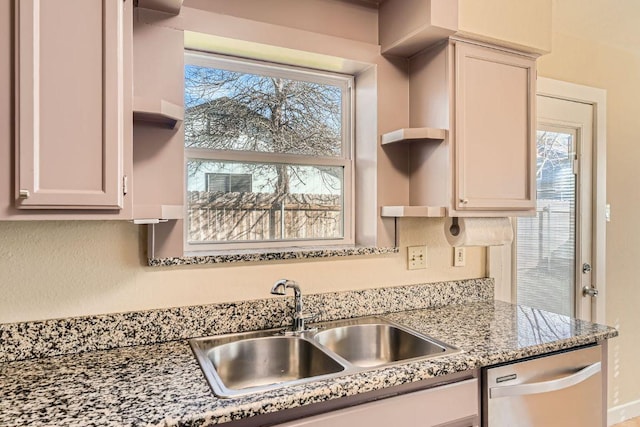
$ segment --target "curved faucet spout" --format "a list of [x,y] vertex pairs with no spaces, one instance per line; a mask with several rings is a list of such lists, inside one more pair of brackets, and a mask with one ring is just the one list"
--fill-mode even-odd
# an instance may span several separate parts
[[279,279],[273,286],[271,290],[271,294],[278,295],[285,295],[288,288],[293,289],[294,293],[295,303],[295,309],[296,313],[301,313],[303,308],[302,304],[301,291],[299,285],[294,281],[286,279]]
[[299,292],[299,288],[296,283],[287,279],[281,279],[274,283],[271,290],[271,294],[278,295],[285,295],[286,293],[286,288],[296,286]]
[[294,281],[286,279],[280,279],[271,287],[271,294],[278,295],[285,295],[288,288],[293,289],[294,293],[295,309],[293,316],[293,330],[297,332],[304,331],[305,327],[304,322],[309,318],[303,314],[303,306],[301,290],[298,284]]

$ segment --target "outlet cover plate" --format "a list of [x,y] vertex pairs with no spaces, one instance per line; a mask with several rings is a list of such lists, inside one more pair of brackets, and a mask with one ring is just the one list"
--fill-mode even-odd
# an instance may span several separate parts
[[464,247],[454,247],[454,257],[453,266],[456,267],[461,267],[465,266],[466,260],[466,252]]
[[408,270],[422,269],[426,269],[427,259],[427,250],[426,246],[413,246],[408,248]]

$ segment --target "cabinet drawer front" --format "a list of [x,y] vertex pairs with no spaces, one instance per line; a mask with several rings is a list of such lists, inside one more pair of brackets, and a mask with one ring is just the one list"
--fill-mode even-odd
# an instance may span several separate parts
[[454,176],[456,193],[453,206],[458,210],[531,210],[535,208],[535,139],[534,135],[535,111],[535,59],[464,43],[457,43],[455,47],[455,86],[456,108],[455,121],[456,139],[454,147],[456,172]]
[[[371,427],[387,427],[393,425],[408,427],[477,425],[476,421],[478,416],[478,382],[476,378],[456,383],[380,400],[279,425],[283,427],[350,427],[364,425]],[[455,405],[450,404],[455,401]]]
[[121,180],[122,176],[123,110],[123,5],[121,1],[105,0],[20,0],[16,5],[16,190],[17,208],[65,208],[116,209],[122,206]]

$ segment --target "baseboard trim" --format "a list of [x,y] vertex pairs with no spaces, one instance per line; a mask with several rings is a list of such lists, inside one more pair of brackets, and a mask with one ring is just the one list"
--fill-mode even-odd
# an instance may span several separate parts
[[625,404],[613,407],[608,410],[607,419],[607,425],[610,426],[617,424],[632,418],[639,417],[640,415],[640,400],[636,400]]

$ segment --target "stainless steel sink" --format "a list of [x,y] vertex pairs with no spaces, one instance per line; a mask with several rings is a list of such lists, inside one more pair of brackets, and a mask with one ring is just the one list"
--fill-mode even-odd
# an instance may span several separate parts
[[340,356],[351,364],[361,367],[375,367],[405,360],[440,355],[448,351],[447,347],[430,339],[424,338],[393,325],[378,323],[336,327],[317,333],[313,338],[326,348]]
[[378,317],[368,317],[315,324],[316,329],[293,335],[284,335],[281,330],[273,330],[191,339],[190,343],[206,377],[216,395],[220,397],[230,397],[335,377],[413,360],[420,360],[460,351],[444,343]]
[[310,379],[316,380],[343,371],[345,367],[312,342],[301,337],[291,336],[264,336],[254,337],[250,334],[235,334],[236,341],[221,343],[231,338],[227,335],[220,340],[212,339],[197,339],[191,340],[192,347],[216,395],[223,397],[230,397],[246,393],[277,388],[283,383],[292,384],[302,383]]

